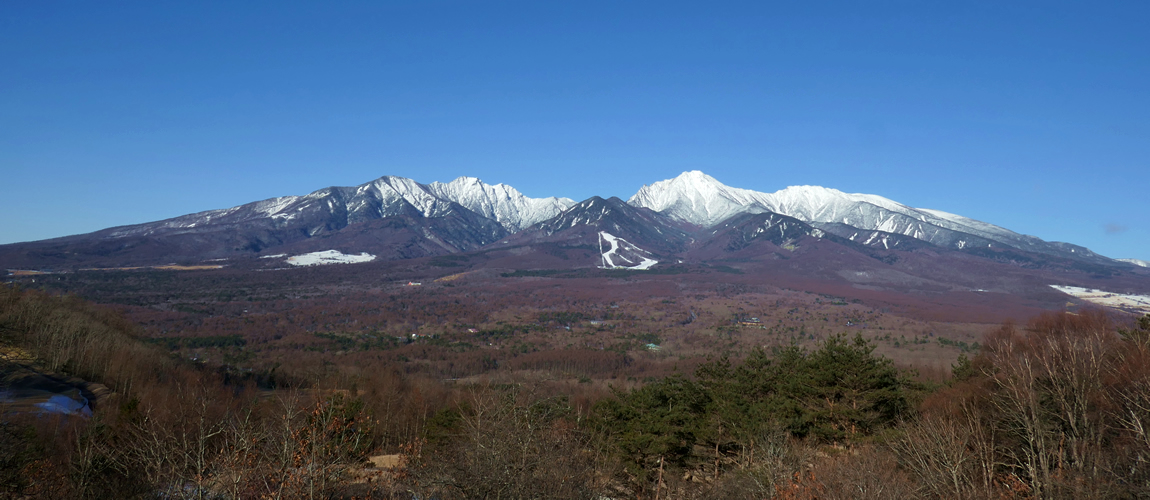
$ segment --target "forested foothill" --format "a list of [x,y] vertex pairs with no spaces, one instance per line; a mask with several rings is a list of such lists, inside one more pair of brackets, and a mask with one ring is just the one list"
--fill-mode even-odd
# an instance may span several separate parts
[[674,273],[532,272],[455,267],[455,262],[433,262],[420,267],[354,265],[283,271],[91,271],[18,277],[0,288],[0,345],[5,381],[0,429],[0,498],[1101,498],[1146,498],[1150,485],[1150,318],[1065,304],[1055,293],[1050,300],[991,298],[978,294],[904,294],[818,282],[748,275],[708,266],[683,266]]

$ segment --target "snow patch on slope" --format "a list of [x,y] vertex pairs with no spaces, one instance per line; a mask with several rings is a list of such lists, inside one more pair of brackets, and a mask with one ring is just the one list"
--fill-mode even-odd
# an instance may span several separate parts
[[1115,259],[1121,262],[1132,264],[1141,267],[1150,267],[1150,262],[1145,261],[1137,259]]
[[277,218],[291,218],[292,215],[280,213],[301,198],[297,196],[287,196],[264,200],[255,203],[254,210],[270,217]]
[[[656,260],[649,258],[649,252],[609,233],[600,231],[602,264],[600,268],[611,269],[623,269],[646,270],[657,264]],[[608,242],[609,247],[606,251],[602,251],[602,241]]]
[[344,254],[337,250],[328,250],[324,251],[315,252],[289,257],[286,261],[289,265],[300,266],[327,265],[332,264],[359,263],[368,262],[374,260],[377,256],[364,252],[358,255],[354,255]]
[[1147,314],[1150,314],[1150,296],[1113,293],[1095,289],[1070,286],[1050,285],[1054,289],[1072,296],[1098,305]]

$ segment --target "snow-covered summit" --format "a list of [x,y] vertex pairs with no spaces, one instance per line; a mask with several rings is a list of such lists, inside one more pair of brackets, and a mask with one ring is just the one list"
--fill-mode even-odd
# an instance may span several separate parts
[[850,194],[834,189],[817,186],[792,186],[773,193],[767,193],[727,186],[707,174],[697,170],[685,172],[674,178],[643,186],[628,202],[633,205],[649,208],[678,219],[707,227],[712,226],[736,214],[747,213],[775,212],[809,222],[847,222],[840,219],[849,218],[851,209],[857,209],[860,204],[866,204],[887,210],[899,212],[914,210],[881,196],[862,194]]
[[764,193],[727,186],[707,174],[697,170],[683,173],[674,178],[645,185],[627,201],[632,206],[644,207],[680,220],[707,227],[713,226],[734,215],[747,212],[758,213],[770,210],[767,206],[769,202]]
[[495,220],[511,232],[516,232],[535,223],[549,219],[576,204],[572,199],[555,197],[541,198],[529,198],[514,188],[501,183],[493,185],[487,184],[475,177],[460,177],[448,183],[433,182],[426,186],[428,191],[441,198],[450,200],[488,218]]
[[628,202],[632,206],[645,207],[676,219],[710,228],[736,214],[773,212],[795,218],[852,240],[861,231],[880,231],[908,236],[937,245],[960,249],[978,246],[991,247],[996,245],[1052,254],[1076,253],[1030,236],[1022,235],[998,226],[937,210],[914,208],[877,195],[850,193],[819,186],[791,186],[771,194],[727,186],[700,171],[688,171],[674,178],[643,186]]
[[576,202],[566,198],[528,198],[513,187],[502,184],[491,185],[473,177],[460,177],[448,183],[434,182],[425,185],[404,177],[386,176],[372,182],[356,187],[356,198],[372,195],[377,198],[382,206],[390,206],[401,199],[412,205],[426,217],[437,217],[449,211],[451,203],[456,203],[472,211],[497,222],[509,231],[516,232],[533,223],[553,217]]
[[[592,197],[579,203],[564,197],[530,198],[509,185],[485,183],[474,176],[424,184],[405,177],[385,176],[357,186],[324,188],[305,195],[273,198],[229,208],[195,213],[155,222],[110,228],[86,235],[67,237],[36,245],[54,245],[52,255],[102,255],[109,239],[128,238],[152,242],[171,237],[160,245],[137,245],[140,259],[196,258],[200,260],[255,253],[317,237],[330,238],[330,245],[360,251],[366,248],[386,258],[406,258],[474,250],[491,244],[528,245],[540,242],[577,246],[594,244],[600,231],[659,254],[661,260],[708,245],[708,238],[724,238],[723,252],[733,251],[729,243],[748,242],[769,229],[781,239],[773,244],[806,236],[837,241],[848,240],[863,246],[916,250],[926,248],[917,241],[1008,263],[1038,262],[1014,250],[1059,257],[1045,264],[1059,269],[1077,261],[1106,265],[1119,264],[1080,246],[1022,235],[988,223],[937,210],[911,207],[877,195],[852,193],[819,186],[793,186],[771,193],[731,187],[698,170],[644,186],[627,201]],[[15,246],[8,254],[29,263],[28,250]],[[1124,259],[1123,269],[1149,265],[1142,260]],[[116,256],[116,266],[131,261]],[[707,229],[688,228],[690,223]]]
[[462,206],[481,216],[493,220],[512,233],[534,223],[551,218],[576,203],[568,198],[528,198],[511,186],[502,184],[490,185],[471,177],[461,177],[448,183],[435,182],[425,185],[405,177],[385,176],[367,183],[351,187],[328,187],[305,195],[277,197],[226,209],[207,211],[149,224],[126,227],[111,234],[117,237],[177,230],[188,230],[215,225],[269,219],[279,224],[290,224],[318,213],[335,215],[342,220],[337,226],[405,214],[434,218],[444,217]]
[[438,217],[450,210],[450,201],[437,196],[426,186],[408,178],[393,176],[384,176],[372,182],[356,187],[356,195],[352,199],[354,200],[349,209],[354,210],[356,205],[368,203],[368,199],[375,198],[382,207],[388,207],[401,200],[408,202],[426,217]]

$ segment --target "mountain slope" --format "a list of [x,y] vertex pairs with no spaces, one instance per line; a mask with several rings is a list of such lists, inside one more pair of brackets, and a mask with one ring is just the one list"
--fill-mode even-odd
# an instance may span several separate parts
[[461,207],[493,220],[507,227],[517,228],[523,222],[552,217],[574,202],[562,198],[532,199],[505,185],[490,186],[474,178],[461,178],[448,184],[423,185],[407,178],[386,176],[360,186],[325,188],[303,196],[287,196],[255,202],[227,209],[206,211],[157,222],[115,228],[91,234],[107,238],[134,236],[153,236],[210,231],[216,228],[254,223],[263,227],[298,229],[309,235],[340,229],[350,224],[400,215],[435,218],[458,212]]
[[726,186],[715,179],[699,171],[682,172],[678,177],[642,186],[638,192],[629,199],[628,203],[633,206],[648,208],[678,220],[705,227],[710,227],[735,215],[743,213],[759,213],[771,210],[771,202],[765,193]]
[[572,199],[555,197],[541,198],[528,198],[514,188],[503,184],[489,185],[474,177],[460,177],[448,183],[434,182],[426,186],[428,191],[441,198],[453,201],[481,215],[498,222],[511,232],[517,232],[531,225],[553,217],[576,203]]
[[879,231],[867,231],[856,235],[853,239],[839,236],[792,217],[769,212],[736,215],[698,234],[699,243],[689,253],[693,260],[756,258],[772,256],[788,258],[792,253],[813,242],[818,241],[842,247],[842,251],[854,252],[889,263],[898,260],[893,251],[909,251],[930,246],[923,242],[907,236]]
[[[111,228],[87,234],[34,242],[0,246],[0,262],[9,267],[102,266],[122,266],[237,257],[317,238],[315,244],[338,245],[393,245],[387,229],[401,227],[428,242],[402,244],[403,249],[392,251],[398,259],[469,250],[496,241],[509,233],[501,224],[436,193],[434,189],[406,178],[386,176],[360,186],[325,188],[306,195],[273,198],[226,209],[201,212],[156,222]],[[395,224],[376,225],[383,231],[376,235],[365,234],[362,227],[335,238],[336,233],[369,222],[398,218]],[[464,197],[492,187],[476,181],[453,191],[453,196]],[[536,217],[548,213],[546,204],[520,196],[515,200],[526,205],[538,204]],[[493,213],[501,210],[480,200],[472,204]],[[360,247],[345,249],[356,252],[374,250]],[[511,196],[513,190],[503,190]]]
[[834,234],[854,240],[862,233],[873,231],[904,235],[941,247],[961,250],[974,247],[990,248],[1000,246],[1050,255],[1102,262],[1110,261],[1082,247],[1056,242],[1047,242],[1032,236],[1022,235],[998,226],[937,210],[913,208],[876,195],[846,193],[833,189],[815,186],[792,186],[774,193],[765,193],[730,187],[699,171],[691,171],[674,178],[643,186],[629,201],[631,205],[649,208],[679,220],[709,228],[737,214],[771,212],[792,217]]
[[1139,269],[1140,262],[1111,260],[1080,246],[1040,240],[987,223],[941,211],[913,208],[876,195],[852,194],[816,186],[793,186],[770,194],[730,187],[697,170],[642,187],[629,201],[593,197],[578,203],[566,198],[529,198],[510,186],[486,184],[473,177],[461,177],[449,182],[424,184],[402,177],[386,176],[358,186],[325,188],[302,196],[285,196],[148,223],[111,228],[84,235],[0,246],[0,267],[47,270],[99,266],[130,266],[252,257],[275,253],[337,250],[350,254],[371,253],[386,261],[472,251],[490,245],[497,247],[550,245],[557,255],[603,256],[598,245],[608,237],[613,256],[634,253],[619,262],[713,258],[754,258],[754,251],[772,255],[802,239],[830,242],[818,246],[829,249],[837,244],[889,262],[899,258],[890,252],[924,249],[957,250],[967,255],[1030,269],[1074,269],[1102,276]]
[[42,241],[0,246],[0,262],[6,268],[63,269],[89,267],[116,267],[198,262],[273,253],[318,251],[336,249],[351,253],[370,252],[385,260],[413,258],[472,250],[506,236],[508,232],[497,223],[453,203],[443,208],[436,217],[426,217],[406,201],[392,207],[386,217],[364,220],[351,219],[336,205],[329,211],[309,207],[293,219],[245,218],[236,214],[214,219],[214,225],[167,221],[159,228],[144,225],[113,228],[89,234]]
[[634,207],[615,197],[604,199],[596,196],[580,202],[551,219],[536,224],[505,240],[509,244],[522,244],[549,241],[579,242],[583,244],[598,244],[600,230],[652,251],[668,254],[684,251],[690,236],[674,222],[666,217],[647,209]]

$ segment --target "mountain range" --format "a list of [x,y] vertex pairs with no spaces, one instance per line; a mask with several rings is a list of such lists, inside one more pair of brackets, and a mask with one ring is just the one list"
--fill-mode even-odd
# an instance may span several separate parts
[[[407,178],[388,176],[354,187],[329,187],[301,196],[286,196],[149,223],[110,228],[88,234],[0,246],[0,266],[10,269],[63,270],[97,267],[121,267],[214,261],[268,261],[259,257],[335,250],[351,254],[367,253],[381,260],[413,259],[471,252],[538,252],[565,257],[568,267],[619,267],[656,270],[674,264],[790,259],[804,254],[799,249],[822,248],[827,255],[854,255],[889,265],[901,259],[929,265],[921,256],[932,255],[938,261],[960,257],[966,262],[992,262],[1017,268],[1071,271],[1099,276],[1143,270],[1145,262],[1111,259],[1070,243],[1049,242],[995,225],[936,210],[910,207],[878,195],[854,194],[817,186],[792,186],[770,194],[729,186],[697,170],[641,187],[629,200],[595,197],[579,202],[565,198],[530,198],[504,184],[489,185],[473,177],[461,177],[450,182],[422,184]],[[805,259],[827,263],[826,256]]]
[[1083,247],[1064,243],[1046,242],[1036,237],[1023,235],[995,225],[936,210],[913,208],[876,195],[852,194],[817,186],[793,186],[770,194],[729,187],[700,171],[690,171],[671,179],[644,186],[629,200],[630,204],[651,209],[676,219],[707,227],[715,226],[735,215],[746,213],[775,213],[792,217],[830,233],[853,240],[876,237],[874,232],[903,235],[938,246],[960,250],[973,247],[1005,247],[1064,257],[1079,258],[1100,262],[1110,261]]

